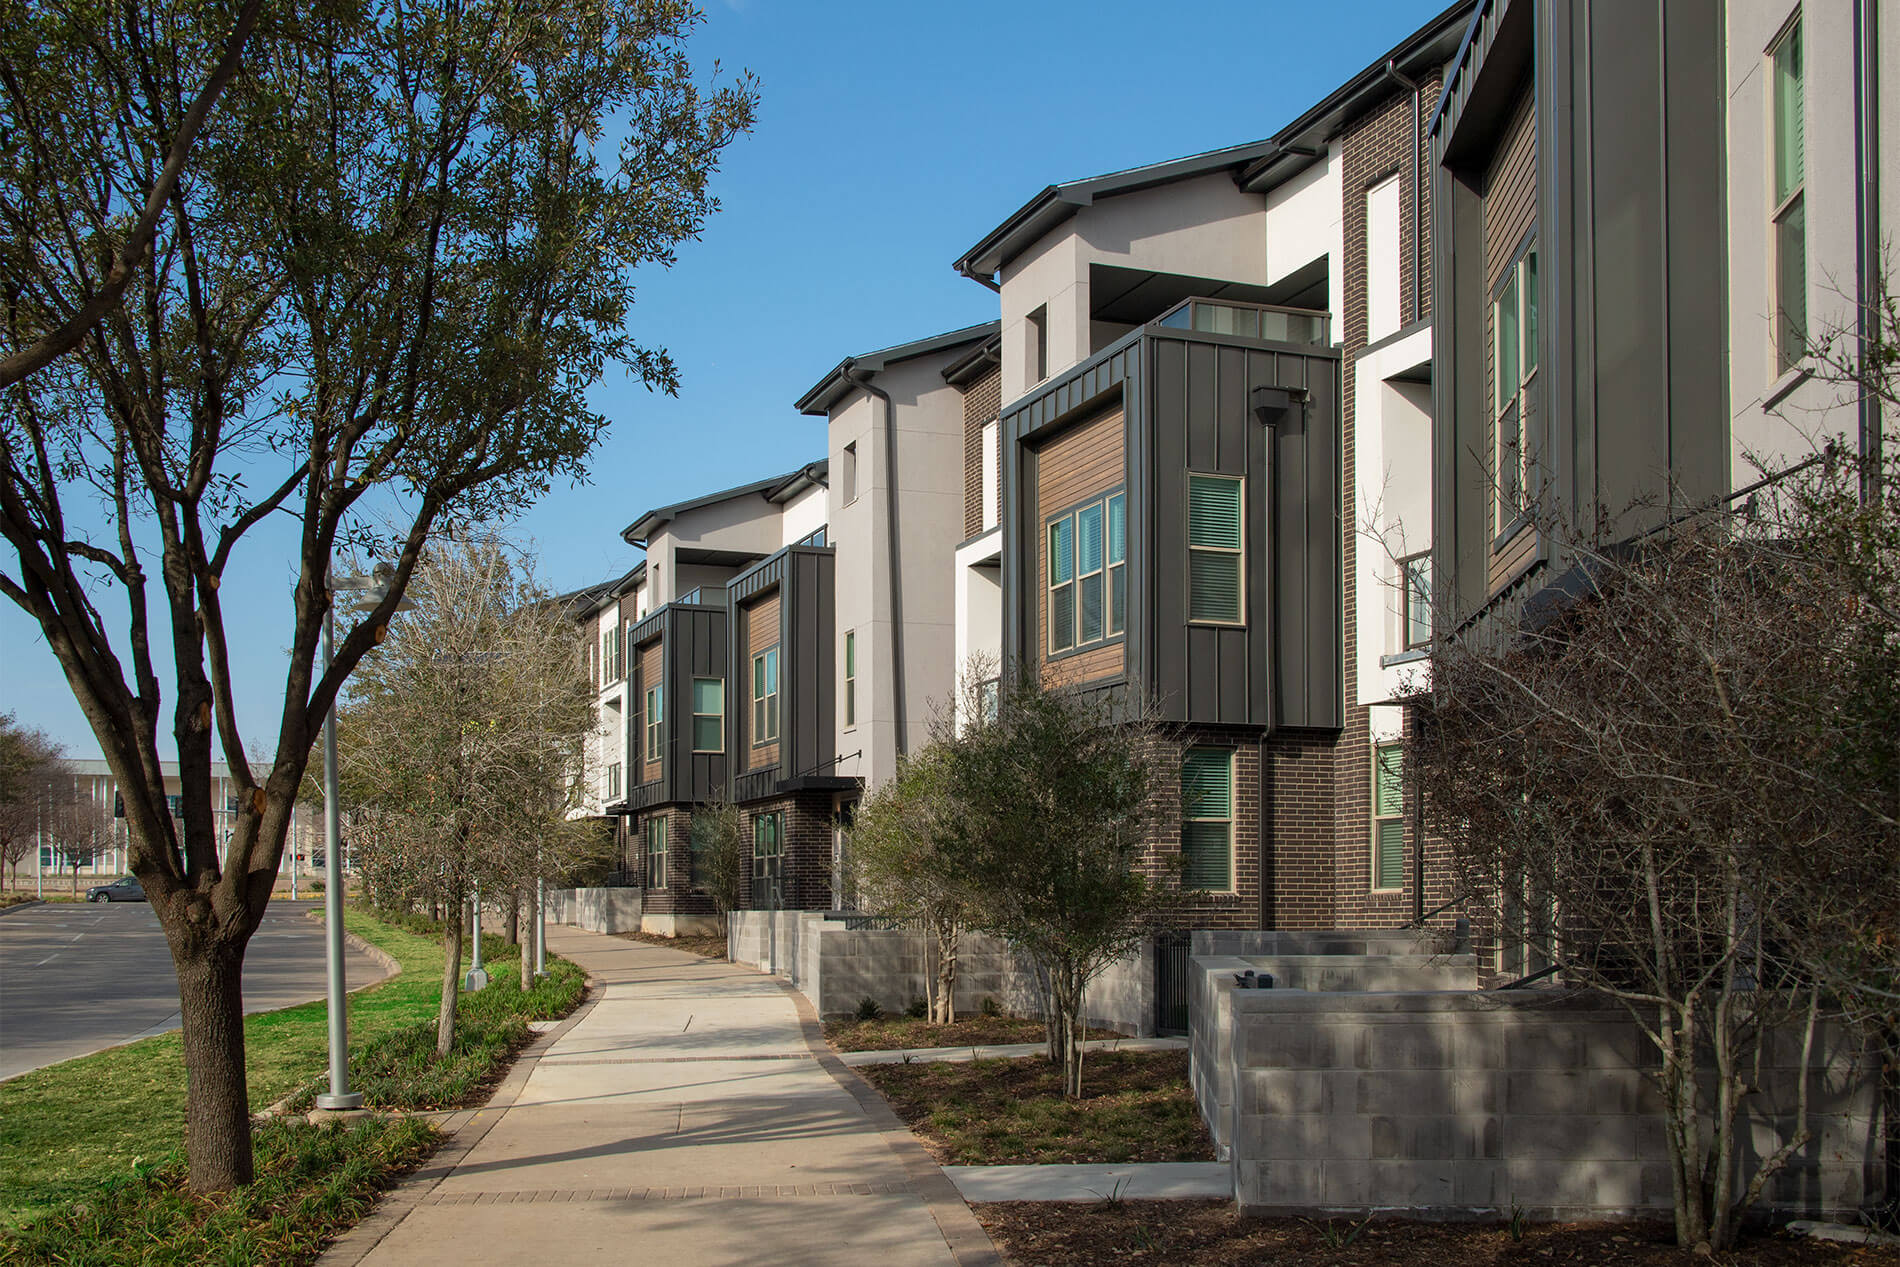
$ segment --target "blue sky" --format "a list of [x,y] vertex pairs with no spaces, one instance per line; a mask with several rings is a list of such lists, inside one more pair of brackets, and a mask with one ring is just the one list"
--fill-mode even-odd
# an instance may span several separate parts
[[[679,398],[656,397],[611,377],[595,393],[614,428],[593,459],[591,484],[556,490],[517,525],[539,550],[544,581],[562,590],[622,572],[639,557],[617,534],[644,509],[788,469],[824,455],[823,421],[798,416],[791,403],[843,356],[994,318],[993,293],[954,273],[950,262],[1045,185],[1261,138],[1287,123],[1445,7],[1415,0],[1169,4],[795,3],[790,0],[708,0],[707,20],[691,46],[696,65],[751,69],[762,82],[758,127],[730,149],[713,187],[724,205],[698,242],[683,243],[675,268],[644,273],[631,322],[639,339],[668,347],[682,370]],[[292,542],[281,532],[257,538],[238,565],[256,602],[230,611],[241,724],[252,751],[268,750],[281,700]],[[8,602],[0,605],[0,707],[47,731],[79,759],[98,756],[98,747],[36,625]]]

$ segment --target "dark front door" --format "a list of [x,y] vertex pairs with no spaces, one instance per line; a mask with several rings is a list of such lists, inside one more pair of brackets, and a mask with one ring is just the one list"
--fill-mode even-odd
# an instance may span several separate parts
[[754,819],[754,844],[751,883],[752,908],[757,909],[784,909],[783,878],[782,874],[784,817],[782,811],[757,815]]
[[1187,931],[1165,930],[1156,935],[1154,944],[1155,964],[1155,1028],[1158,1035],[1186,1035],[1189,1031],[1189,959],[1191,936]]

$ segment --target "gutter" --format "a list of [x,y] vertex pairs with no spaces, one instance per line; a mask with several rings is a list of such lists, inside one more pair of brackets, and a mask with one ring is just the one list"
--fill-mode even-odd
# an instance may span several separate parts
[[[1881,261],[1879,159],[1878,0],[1855,0],[1855,129],[1857,178],[1855,186],[1857,239],[1856,248],[1856,336],[1863,364],[1871,345],[1884,334],[1878,327],[1882,280],[1880,274]],[[1858,404],[1858,442],[1863,464],[1861,475],[1863,501],[1880,496],[1883,449],[1883,420],[1878,396],[1861,387]]]
[[908,752],[903,650],[898,478],[894,404],[889,394],[872,383],[869,377],[856,374],[854,358],[847,358],[839,367],[838,374],[845,382],[861,389],[882,402],[888,510],[886,521],[888,558],[886,582],[891,612],[890,657],[893,686],[893,714],[896,736],[896,752],[901,757]]
[[1383,71],[1387,78],[1410,92],[1412,133],[1410,178],[1412,222],[1412,322],[1417,322],[1422,316],[1422,207],[1421,186],[1423,165],[1421,152],[1422,134],[1420,117],[1421,91],[1419,83],[1397,71],[1396,59],[1388,58]]

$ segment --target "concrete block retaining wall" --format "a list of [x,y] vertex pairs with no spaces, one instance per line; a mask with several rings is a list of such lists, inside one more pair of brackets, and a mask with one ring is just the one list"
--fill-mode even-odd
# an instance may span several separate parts
[[[1458,991],[1353,994],[1233,989],[1231,973],[1252,961],[1206,955],[1193,963],[1193,1088],[1234,1175],[1236,1198],[1244,1213],[1397,1210],[1435,1217],[1494,1217],[1520,1209],[1536,1218],[1610,1217],[1667,1211],[1672,1200],[1653,1046],[1619,1004],[1579,993]],[[1812,1142],[1768,1189],[1774,1207],[1814,1215],[1850,1212],[1879,1191],[1878,1100],[1868,1066],[1840,1030],[1820,1036],[1809,1084]],[[1759,1092],[1745,1103],[1744,1156],[1749,1170],[1775,1148],[1792,1121],[1799,1043],[1777,1042]]]
[[636,931],[640,928],[643,911],[643,891],[636,888],[591,888],[550,890],[545,893],[547,921],[604,933]]
[[[914,997],[924,996],[935,973],[934,937],[927,933],[907,930],[853,929],[825,912],[733,912],[729,919],[728,953],[732,961],[784,976],[807,996],[823,1017],[852,1015],[863,998],[873,998],[888,1012],[902,1012]],[[986,998],[994,998],[1006,1013],[1039,1017],[1043,1008],[1032,968],[1000,942],[979,934],[965,934],[961,940],[955,1000],[959,1013],[977,1011]],[[1136,1035],[1152,1035],[1154,1017],[1153,956],[1145,945],[1139,952],[1110,966],[1089,988],[1085,1008],[1090,1023]]]

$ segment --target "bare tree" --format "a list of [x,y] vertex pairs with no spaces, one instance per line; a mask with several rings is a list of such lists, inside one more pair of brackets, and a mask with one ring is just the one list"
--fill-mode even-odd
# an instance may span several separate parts
[[[1891,793],[1843,760],[1870,740],[1866,675],[1876,662],[1893,672],[1894,625],[1859,600],[1844,560],[1823,549],[1800,512],[1802,488],[1857,498],[1855,462],[1838,453],[1800,466],[1740,508],[1713,507],[1616,546],[1556,522],[1539,525],[1575,565],[1509,625],[1440,639],[1431,668],[1431,710],[1411,766],[1432,830],[1450,843],[1461,883],[1492,923],[1507,974],[1554,975],[1621,1000],[1657,1048],[1680,1243],[1725,1248],[1767,1182],[1809,1141],[1804,1077],[1792,1129],[1752,1174],[1744,1174],[1736,1123],[1757,1081],[1766,1038],[1786,1023],[1798,1024],[1805,1066],[1822,1006],[1840,997],[1784,934],[1812,922],[1819,890],[1786,883],[1788,860],[1806,859],[1830,874],[1892,875],[1897,851]],[[1892,924],[1894,905],[1877,915],[1848,903],[1869,936]],[[1876,744],[1891,762],[1895,735],[1889,728]],[[1457,628],[1456,613],[1439,613],[1440,629]]]
[[0,863],[12,871],[13,884],[17,887],[19,865],[38,842],[49,814],[59,811],[73,796],[73,774],[60,746],[43,732],[21,726],[12,713],[0,713]]
[[[751,81],[703,89],[681,44],[699,20],[690,7],[642,0],[584,0],[556,5],[319,6],[258,25],[245,43],[244,66],[205,121],[133,279],[139,303],[108,308],[74,351],[0,391],[0,534],[15,556],[0,589],[40,624],[124,794],[133,865],[166,932],[180,987],[190,1185],[201,1192],[247,1182],[252,1173],[241,1003],[242,960],[269,898],[312,743],[343,682],[383,636],[424,547],[443,524],[492,521],[530,502],[559,479],[578,478],[607,422],[585,394],[610,366],[657,390],[676,388],[672,361],[628,330],[636,267],[666,262],[716,207],[706,183],[725,145],[752,122]],[[50,228],[0,249],[0,295],[8,296],[8,348],[25,347],[41,329],[14,297],[46,294],[48,278],[92,276],[103,246],[66,204],[68,189],[152,189],[194,107],[195,74],[145,74],[133,44],[212,46],[225,36],[218,7],[162,2],[124,42],[61,38],[64,9],[35,7],[4,25],[9,49],[45,48],[46,73],[22,83],[36,118],[63,117],[62,86],[83,75],[128,94],[125,109],[33,156],[33,178],[7,189],[7,215]],[[283,694],[266,760],[248,761],[231,681],[229,612],[255,612],[269,596],[226,585],[239,547],[279,513],[298,521]],[[316,664],[337,546],[378,546],[395,560],[387,598],[344,629],[331,666]],[[211,802],[214,744],[228,761],[240,808],[225,849]],[[168,814],[157,732],[165,724],[179,761],[180,813]]]
[[568,777],[581,760],[585,735],[595,723],[593,690],[572,659],[572,623],[548,602],[512,549],[491,537],[442,545],[430,553],[411,590],[415,607],[397,617],[385,648],[353,678],[346,705],[350,743],[343,760],[353,799],[378,825],[357,839],[365,865],[391,876],[408,896],[440,903],[445,911],[445,966],[437,1036],[438,1055],[451,1049],[461,964],[464,910],[480,888],[492,898],[531,884],[535,876],[561,872],[592,849],[598,837],[591,823],[570,817],[580,784]]
[[690,849],[694,886],[712,898],[717,911],[721,932],[727,931],[729,913],[737,907],[742,897],[746,859],[742,814],[735,805],[721,796],[693,810],[690,827]]

